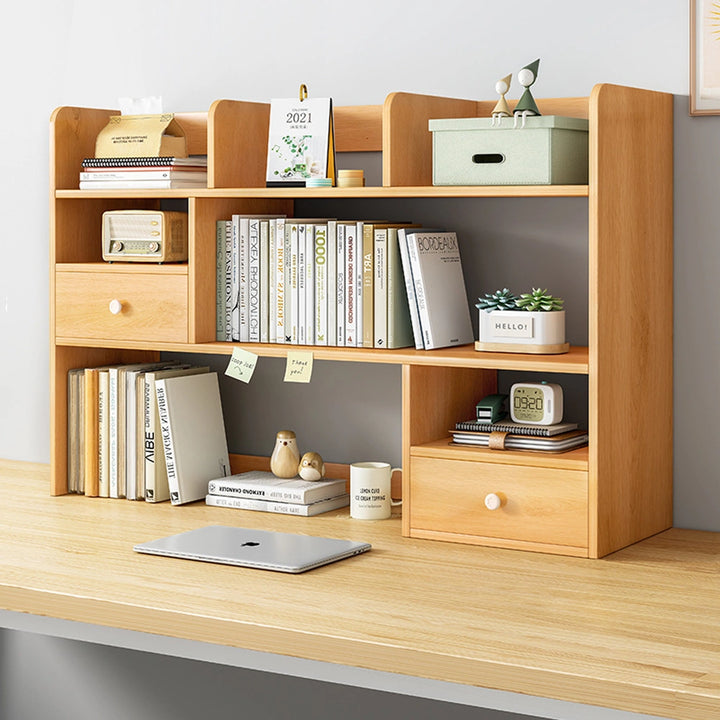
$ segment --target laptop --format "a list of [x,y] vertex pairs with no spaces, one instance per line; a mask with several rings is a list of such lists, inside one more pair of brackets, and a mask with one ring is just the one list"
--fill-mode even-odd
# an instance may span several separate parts
[[182,533],[135,545],[133,549],[138,552],[179,558],[291,573],[299,573],[368,551],[371,547],[370,543],[329,538],[216,525],[199,528]]

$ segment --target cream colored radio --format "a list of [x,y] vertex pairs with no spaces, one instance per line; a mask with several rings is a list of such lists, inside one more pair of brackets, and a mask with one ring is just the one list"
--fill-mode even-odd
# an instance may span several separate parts
[[105,261],[152,262],[175,262],[186,261],[188,257],[188,240],[187,213],[171,211],[130,210],[112,210],[103,213],[102,230],[102,256]]

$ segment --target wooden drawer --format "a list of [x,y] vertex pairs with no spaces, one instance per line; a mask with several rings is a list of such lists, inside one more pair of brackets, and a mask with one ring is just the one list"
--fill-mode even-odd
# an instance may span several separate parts
[[[412,536],[508,546],[524,547],[527,543],[587,549],[588,541],[588,472],[582,471],[482,462],[476,462],[412,456],[411,461],[410,492],[410,523]],[[485,497],[494,493],[503,501],[499,509],[491,510],[485,506]],[[578,550],[568,554],[587,554]],[[537,548],[553,551],[552,547]]]
[[[145,341],[188,342],[188,326],[187,273],[117,272],[113,272],[57,271],[56,276],[56,333],[57,337]],[[110,304],[119,301],[113,308],[117,313],[112,312]]]

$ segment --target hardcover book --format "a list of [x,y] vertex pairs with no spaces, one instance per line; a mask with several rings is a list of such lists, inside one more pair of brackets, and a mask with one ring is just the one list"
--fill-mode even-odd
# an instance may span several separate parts
[[155,385],[161,434],[167,469],[171,503],[175,505],[204,499],[210,479],[229,475],[230,467],[217,372],[156,380]]
[[280,502],[256,499],[245,497],[228,496],[208,494],[206,498],[206,504],[212,506],[267,512],[305,516],[313,516],[349,505],[349,494],[344,494],[336,497],[307,504]]

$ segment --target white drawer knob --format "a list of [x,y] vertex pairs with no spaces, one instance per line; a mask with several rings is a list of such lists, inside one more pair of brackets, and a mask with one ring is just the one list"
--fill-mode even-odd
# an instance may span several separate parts
[[486,495],[484,502],[487,509],[492,511],[496,510],[500,508],[502,504],[502,498],[498,494],[494,493],[490,493]]
[[112,299],[109,304],[109,309],[111,313],[115,315],[119,314],[122,310],[122,305],[121,301],[117,299]]

